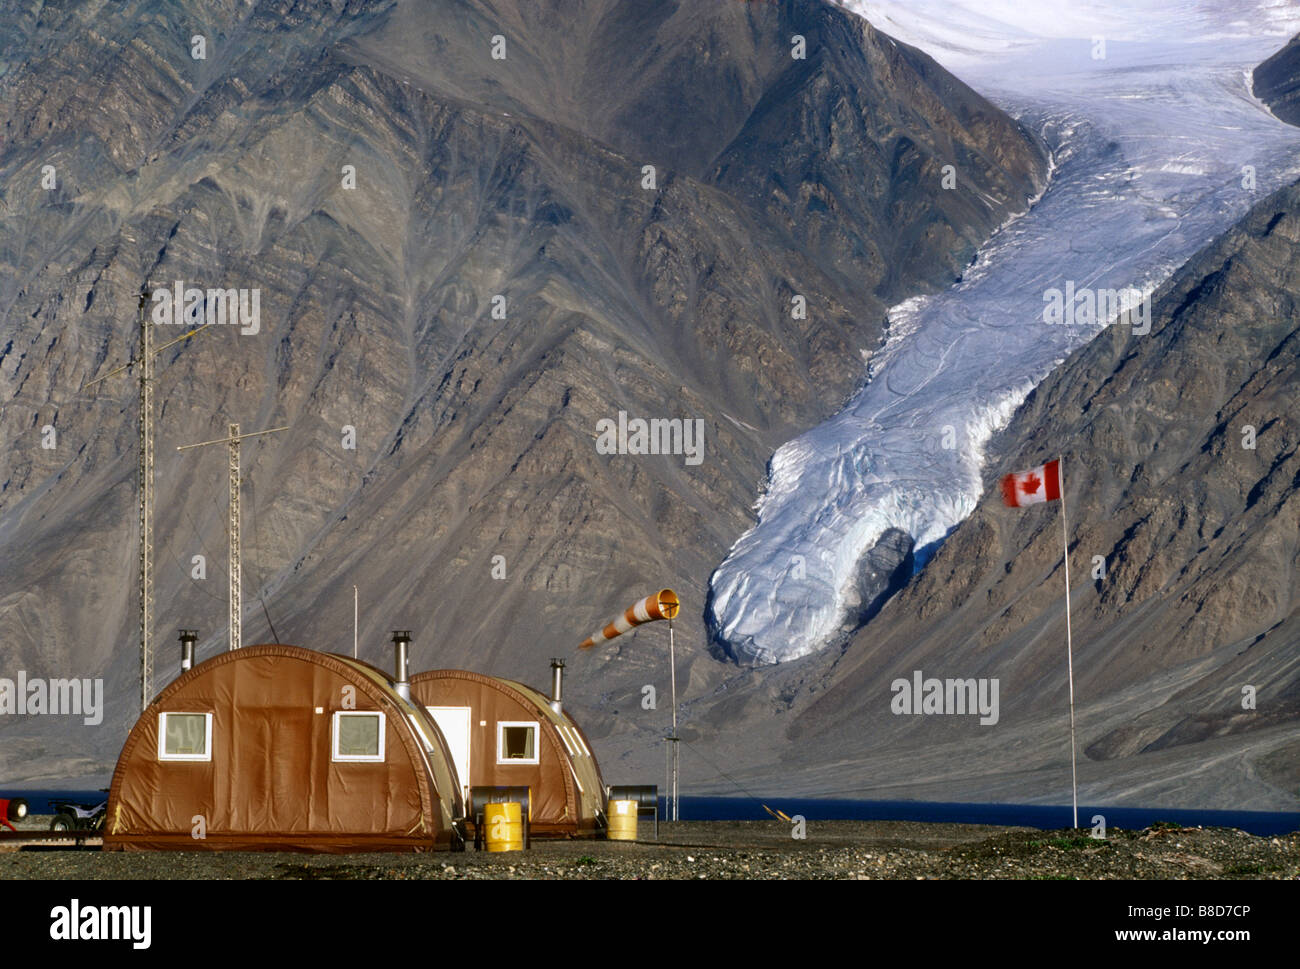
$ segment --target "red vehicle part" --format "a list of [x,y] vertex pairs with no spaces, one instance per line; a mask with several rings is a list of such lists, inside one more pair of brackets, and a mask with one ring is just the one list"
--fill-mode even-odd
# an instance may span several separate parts
[[15,798],[11,799],[0,799],[0,823],[12,830],[16,831],[11,822],[15,820],[20,820],[26,817],[28,813],[28,802],[23,798]]

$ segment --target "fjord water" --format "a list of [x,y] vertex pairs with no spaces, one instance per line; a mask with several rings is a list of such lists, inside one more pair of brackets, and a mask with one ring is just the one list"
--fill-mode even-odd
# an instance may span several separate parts
[[[1019,826],[1051,830],[1067,828],[1073,823],[1071,805],[844,800],[825,798],[802,799],[796,798],[682,797],[678,816],[685,821],[768,820],[772,817],[762,808],[764,803],[790,816],[801,815],[810,823],[821,820],[888,821]],[[1159,822],[1173,822],[1184,826],[1235,828],[1257,836],[1281,835],[1300,830],[1300,813],[1091,806],[1079,805],[1080,826],[1091,827],[1093,816],[1102,815],[1108,829],[1140,830]]]
[[[849,3],[880,29],[920,48],[1043,137],[1053,153],[1052,181],[1031,210],[995,233],[957,284],[941,294],[906,301],[890,310],[887,338],[869,362],[868,380],[839,414],[778,449],[771,459],[767,487],[757,503],[758,523],[739,539],[711,578],[710,628],[737,658],[756,663],[780,662],[808,654],[841,638],[860,560],[889,527],[904,528],[914,539],[919,561],[973,509],[982,492],[983,448],[1036,384],[1106,324],[1093,321],[1051,326],[1044,321],[1045,294],[1051,290],[1152,290],[1268,193],[1300,176],[1300,129],[1281,123],[1250,93],[1250,71],[1300,29],[1300,7],[1271,0],[1253,5],[1233,0],[1014,4],[1002,0]],[[1142,339],[1141,316],[1132,325],[1132,339]]]
[[[1054,830],[1069,827],[1072,818],[1070,805],[971,803],[894,800],[855,800],[835,798],[789,798],[777,795],[761,798],[738,796],[682,796],[678,816],[684,821],[771,820],[763,806],[764,802],[790,816],[801,815],[807,820],[908,821],[935,823],[1010,825]],[[1105,817],[1108,828],[1138,830],[1159,822],[1174,822],[1187,826],[1236,828],[1259,837],[1285,834],[1300,830],[1300,814],[1284,812],[1167,809],[1079,805],[1081,823],[1088,825],[1097,813]],[[56,799],[98,805],[107,795],[96,790],[3,790],[4,797],[26,797],[33,815],[50,812],[49,801]],[[666,814],[661,800],[661,820]]]
[[[754,797],[682,796],[679,814],[682,821],[768,821],[772,816],[762,809],[764,803],[792,817],[799,813],[809,821],[919,821],[957,825],[1008,825],[1053,830],[1071,826],[1071,805],[1035,804],[967,804],[944,801],[862,801],[825,797],[786,797],[775,795],[758,800]],[[1160,821],[1171,821],[1187,827],[1234,827],[1253,835],[1283,835],[1300,830],[1300,814],[1259,810],[1187,810],[1171,808],[1121,808],[1079,805],[1079,822],[1091,827],[1091,817],[1101,814],[1109,828],[1137,831]],[[32,791],[3,791],[5,797],[26,797],[32,814],[48,813],[50,800],[68,800],[83,804],[99,804],[107,795],[100,791],[70,790],[36,790]],[[660,800],[659,817],[664,818],[664,805]]]

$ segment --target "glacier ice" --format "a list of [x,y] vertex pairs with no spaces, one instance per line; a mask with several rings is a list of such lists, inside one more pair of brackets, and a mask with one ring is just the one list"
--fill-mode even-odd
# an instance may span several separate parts
[[[1033,387],[1073,350],[1099,332],[1099,324],[1052,325],[1043,322],[1044,293],[1053,288],[1140,289],[1148,293],[1268,192],[1300,176],[1300,131],[1277,120],[1249,93],[1249,71],[1300,29],[1300,7],[1266,0],[1253,6],[1234,0],[1109,0],[1083,5],[1065,0],[850,0],[848,5],[886,33],[922,48],[976,89],[1041,133],[1053,151],[1053,177],[1040,201],[992,237],[956,287],[935,296],[911,299],[891,309],[886,340],[869,364],[869,379],[840,413],[775,451],[754,527],[738,540],[712,576],[707,620],[713,635],[739,660],[760,664],[786,661],[820,649],[840,638],[860,561],[888,528],[903,528],[923,554],[971,512],[982,490],[982,451]],[[1246,188],[1244,166],[1253,166],[1255,189]]]

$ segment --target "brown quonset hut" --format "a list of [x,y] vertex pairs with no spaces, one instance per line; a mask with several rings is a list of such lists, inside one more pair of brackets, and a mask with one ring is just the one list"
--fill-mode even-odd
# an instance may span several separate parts
[[361,851],[370,850],[428,850],[464,844],[456,821],[463,816],[458,781],[446,742],[423,709],[402,697],[398,684],[377,668],[348,657],[286,645],[259,645],[226,652],[193,667],[162,690],[129,733],[112,779],[104,828],[104,849]]
[[605,828],[603,779],[585,734],[558,702],[521,683],[461,670],[435,670],[411,675],[411,698],[428,710],[446,739],[468,802],[469,787],[529,787],[530,832],[533,837],[564,837],[591,835]]

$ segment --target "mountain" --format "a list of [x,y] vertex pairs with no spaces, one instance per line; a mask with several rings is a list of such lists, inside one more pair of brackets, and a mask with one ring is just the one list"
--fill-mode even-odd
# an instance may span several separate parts
[[[257,333],[221,327],[157,357],[156,685],[175,673],[174,629],[200,628],[200,659],[225,647],[225,455],[175,447],[224,436],[229,420],[245,431],[289,427],[243,444],[244,642],[281,641],[346,652],[354,585],[361,599],[361,657],[388,666],[388,629],[413,629],[415,667],[456,666],[541,682],[546,664],[636,597],[671,584],[686,601],[678,641],[685,670],[714,681],[728,673],[704,656],[703,597],[709,571],[745,526],[766,459],[776,445],[828,414],[860,379],[889,304],[949,285],[985,239],[1043,189],[1047,160],[1035,137],[922,55],[830,4],[581,0],[409,0],[405,2],[184,2],[41,5],[2,0],[0,69],[0,426],[11,445],[0,459],[0,631],[6,671],[104,678],[108,710],[95,730],[62,718],[17,718],[3,724],[5,777],[42,780],[105,772],[137,712],[134,381],[121,375],[88,387],[136,349],[135,297],[142,284],[259,291]],[[591,661],[571,663],[569,698],[577,710],[635,691],[664,664],[635,637]],[[597,453],[598,423],[620,416],[703,422],[700,457]],[[609,756],[645,742],[634,727],[591,713]],[[943,188],[944,165],[954,165],[956,188]]]
[[1266,102],[1278,118],[1289,123],[1300,125],[1300,34],[1279,51],[1256,68],[1253,73],[1253,92],[1256,97]]
[[[1190,261],[1156,295],[1149,335],[1116,324],[1079,350],[1034,390],[990,448],[984,498],[920,573],[837,656],[800,662],[778,675],[765,674],[762,691],[740,678],[702,704],[693,720],[723,734],[744,724],[745,744],[709,752],[742,784],[780,775],[789,791],[891,798],[1068,802],[1070,773],[1061,506],[1003,507],[997,477],[1064,454],[1072,581],[1073,668],[1082,802],[1294,811],[1300,803],[1300,420],[1300,182],[1261,200],[1244,220]],[[967,716],[905,716],[890,712],[895,679],[911,681],[916,670],[925,677],[999,680],[1000,711],[995,725]],[[783,755],[757,766],[744,752],[773,750]]]

